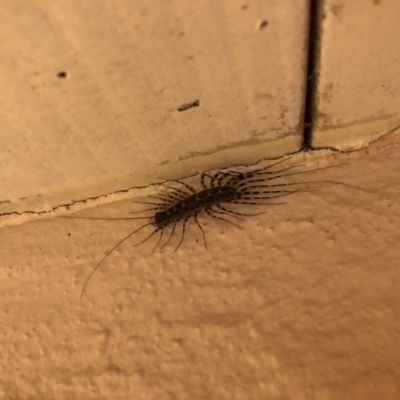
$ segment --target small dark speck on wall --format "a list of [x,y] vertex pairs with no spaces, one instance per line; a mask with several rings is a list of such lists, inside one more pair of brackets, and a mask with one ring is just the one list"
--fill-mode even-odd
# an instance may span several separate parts
[[258,25],[258,30],[262,30],[266,28],[268,25],[268,21],[264,20],[263,20],[259,22]]
[[62,71],[57,74],[57,78],[61,79],[65,79],[67,77],[67,73],[64,71]]
[[195,100],[195,101],[188,103],[186,103],[182,105],[177,108],[177,111],[182,112],[194,107],[198,107],[200,106],[200,102],[199,100]]

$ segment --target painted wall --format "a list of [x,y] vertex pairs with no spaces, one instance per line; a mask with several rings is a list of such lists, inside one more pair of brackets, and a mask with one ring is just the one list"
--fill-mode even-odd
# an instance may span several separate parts
[[[387,400],[400,398],[400,313],[399,216],[399,135],[388,135],[357,152],[341,153],[328,149],[298,153],[283,165],[304,165],[301,170],[334,167],[284,178],[315,182],[301,187],[308,190],[286,197],[278,207],[236,207],[238,213],[267,213],[232,221],[242,228],[204,216],[198,218],[206,236],[208,251],[204,248],[202,233],[193,221],[187,224],[183,245],[174,253],[181,234],[180,226],[164,249],[152,252],[158,240],[156,235],[137,247],[153,230],[146,226],[113,252],[90,278],[82,300],[80,294],[90,273],[110,249],[147,221],[66,219],[59,216],[136,217],[143,206],[135,201],[158,202],[146,196],[158,195],[160,178],[191,176],[186,182],[200,188],[198,171],[251,163],[301,149],[307,75],[309,2],[291,0],[198,2],[170,1],[69,2],[16,0],[0,2],[0,223],[6,227],[0,228],[0,399],[202,399]],[[395,12],[398,6],[394,0],[321,3],[321,31],[316,64],[312,126],[313,146],[358,149],[396,126],[398,84]]]

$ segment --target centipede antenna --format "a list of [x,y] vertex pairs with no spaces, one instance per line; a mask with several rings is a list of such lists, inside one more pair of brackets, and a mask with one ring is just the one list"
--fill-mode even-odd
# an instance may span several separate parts
[[144,225],[136,230],[132,232],[121,240],[110,250],[105,255],[92,271],[86,280],[83,287],[81,294],[80,299],[82,299],[87,284],[91,277],[99,267],[107,258],[109,255],[121,245],[134,234],[144,228],[150,225],[152,223],[149,223]]
[[70,216],[59,216],[56,218],[75,219],[80,219],[99,220],[132,220],[149,219],[153,218],[153,216],[135,217],[90,217]]

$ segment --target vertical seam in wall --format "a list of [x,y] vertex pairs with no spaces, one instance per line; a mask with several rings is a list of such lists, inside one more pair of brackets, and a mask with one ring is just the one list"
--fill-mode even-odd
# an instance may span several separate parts
[[310,0],[309,7],[309,28],[308,43],[307,80],[305,96],[304,125],[302,150],[312,149],[312,134],[316,118],[316,114],[318,98],[318,94],[317,94],[320,53],[320,32],[323,18],[324,18],[322,11],[324,6],[324,0]]

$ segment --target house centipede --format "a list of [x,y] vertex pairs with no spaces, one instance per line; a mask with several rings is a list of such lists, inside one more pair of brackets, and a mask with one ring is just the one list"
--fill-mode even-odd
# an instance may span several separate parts
[[166,227],[172,226],[171,233],[168,238],[160,247],[160,251],[169,243],[174,235],[177,226],[182,220],[182,228],[180,240],[174,251],[175,253],[183,243],[187,223],[192,218],[200,230],[203,238],[205,248],[207,249],[207,243],[205,233],[198,219],[199,214],[203,212],[216,220],[223,221],[242,229],[239,225],[224,217],[225,216],[243,220],[243,217],[255,216],[267,213],[268,211],[250,214],[239,212],[226,207],[230,205],[251,205],[262,206],[281,205],[286,203],[270,201],[301,192],[315,191],[308,186],[314,183],[329,183],[343,185],[366,191],[368,190],[341,182],[331,181],[280,182],[279,179],[294,175],[337,167],[348,164],[338,164],[331,166],[300,171],[295,168],[306,166],[304,164],[288,166],[275,171],[275,167],[288,159],[283,159],[264,167],[248,172],[240,172],[233,170],[221,171],[211,174],[203,172],[200,176],[201,191],[197,191],[190,185],[178,179],[168,181],[181,185],[181,187],[170,186],[164,182],[159,184],[170,191],[161,193],[156,196],[147,196],[158,200],[158,202],[134,202],[153,206],[137,213],[153,211],[154,215],[139,217],[117,218],[79,217],[63,217],[67,218],[113,220],[148,219],[147,223],[127,235],[108,251],[91,272],[85,281],[80,297],[82,298],[88,282],[94,273],[113,252],[136,233],[151,225],[155,226],[154,230],[143,240],[133,246],[139,246],[160,232],[159,238],[152,252],[153,254],[162,241]]

